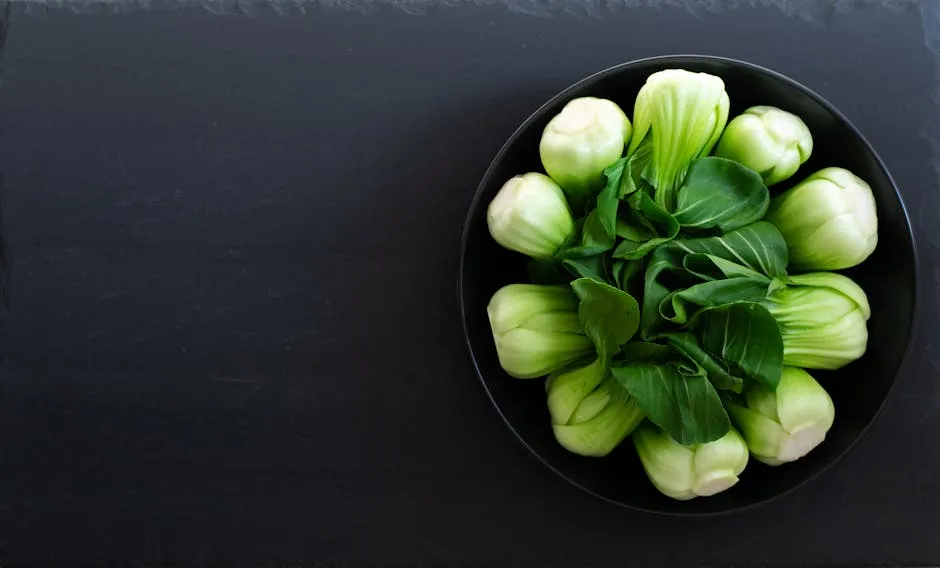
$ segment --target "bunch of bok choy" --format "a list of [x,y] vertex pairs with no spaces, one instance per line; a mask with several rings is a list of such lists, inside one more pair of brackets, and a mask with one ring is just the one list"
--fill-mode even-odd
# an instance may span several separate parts
[[836,370],[862,357],[867,347],[870,310],[865,291],[845,275],[833,272],[862,264],[877,247],[877,211],[869,184],[845,169],[831,166],[812,173],[775,196],[768,187],[793,177],[812,154],[813,138],[807,125],[793,113],[767,105],[751,107],[729,121],[730,100],[721,77],[672,68],[650,75],[633,100],[632,122],[618,102],[591,96],[572,99],[546,124],[538,149],[544,171],[522,172],[506,181],[490,203],[486,215],[491,236],[498,244],[528,258],[529,281],[509,284],[493,294],[487,311],[501,367],[513,378],[546,380],[546,422],[563,448],[585,457],[604,457],[629,438],[651,483],[666,496],[683,500],[727,491],[744,473],[750,459],[775,467],[798,459],[823,442],[836,417],[833,402],[822,384],[806,370]]

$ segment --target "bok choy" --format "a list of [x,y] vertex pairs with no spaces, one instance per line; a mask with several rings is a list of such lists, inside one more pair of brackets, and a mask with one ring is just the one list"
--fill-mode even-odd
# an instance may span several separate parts
[[[510,283],[492,295],[488,311],[495,353],[508,376],[520,378],[545,377],[545,424],[561,447],[580,456],[597,458],[633,449],[653,487],[672,499],[685,500],[732,490],[753,457],[760,463],[785,467],[823,443],[836,418],[824,375],[817,380],[804,369],[840,369],[866,354],[871,307],[862,286],[838,271],[864,262],[877,247],[877,205],[868,184],[839,166],[819,170],[773,197],[767,186],[795,177],[813,152],[813,134],[800,116],[766,105],[752,106],[728,123],[730,100],[721,77],[674,68],[650,74],[634,99],[580,97],[570,100],[545,126],[537,149],[545,172],[528,172],[509,178],[491,200],[486,219],[492,238],[502,246],[528,256],[529,282]],[[622,111],[633,106],[633,121]]]

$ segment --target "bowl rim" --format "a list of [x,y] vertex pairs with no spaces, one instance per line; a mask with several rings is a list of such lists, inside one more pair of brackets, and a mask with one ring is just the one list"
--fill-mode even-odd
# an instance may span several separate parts
[[[492,406],[515,437],[534,457],[556,475],[588,494],[619,507],[659,516],[685,518],[712,518],[747,511],[775,501],[798,490],[818,478],[846,456],[868,433],[881,416],[887,404],[897,390],[897,384],[909,365],[920,320],[920,265],[917,242],[906,205],[896,182],[879,154],[855,124],[824,97],[800,82],[775,70],[745,60],[713,55],[688,53],[659,55],[630,60],[607,67],[577,80],[551,97],[535,109],[512,133],[491,160],[476,189],[465,219],[461,239],[457,290],[464,338],[477,377]],[[911,306],[911,324],[905,338],[905,349],[887,392],[872,417],[855,438],[840,452],[817,471],[787,489],[769,497],[739,506],[704,512],[674,512],[628,504],[597,492],[567,476],[528,443],[504,413],[486,383],[470,337],[464,286],[467,244],[473,216],[480,206],[485,189],[490,185],[498,165],[525,131],[542,118],[548,109],[560,103],[585,86],[637,66],[653,63],[682,65],[702,62],[716,62],[728,64],[767,76],[802,91],[847,126],[869,152],[889,183],[898,202],[912,249],[913,300]]]

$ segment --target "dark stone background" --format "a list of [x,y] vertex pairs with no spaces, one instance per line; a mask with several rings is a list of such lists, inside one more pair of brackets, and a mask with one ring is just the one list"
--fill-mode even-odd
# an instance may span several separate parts
[[[839,566],[940,564],[940,406],[937,300],[940,129],[935,99],[939,21],[931,3],[839,2],[839,9],[812,8],[813,2],[652,2],[493,1],[480,3],[343,0],[304,5],[299,1],[272,7],[257,4],[169,5],[14,4],[5,17],[8,30],[0,89],[0,156],[9,299],[0,346],[0,562],[11,566],[79,563],[391,566]],[[772,67],[819,91],[854,121],[879,151],[900,186],[916,227],[922,265],[922,323],[914,352],[888,405],[866,438],[830,472],[779,502],[726,518],[686,522],[632,513],[584,495],[545,469],[516,442],[494,412],[473,374],[460,329],[456,292],[459,233],[476,184],[500,145],[529,113],[570,82],[623,60],[683,51],[731,56]]]

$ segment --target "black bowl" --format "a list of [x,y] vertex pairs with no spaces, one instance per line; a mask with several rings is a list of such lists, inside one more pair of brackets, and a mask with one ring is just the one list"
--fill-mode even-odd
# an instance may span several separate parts
[[[685,516],[706,515],[746,508],[789,492],[827,469],[850,449],[876,418],[888,397],[908,349],[915,322],[916,270],[915,248],[907,213],[894,183],[881,160],[859,131],[835,108],[809,89],[775,72],[741,61],[705,56],[664,56],[630,62],[603,71],[580,81],[557,95],[529,117],[504,145],[485,174],[471,206],[463,234],[459,289],[465,334],[480,380],[501,416],[523,444],[556,473],[587,492],[617,504],[644,511]],[[548,121],[572,98],[583,96],[605,97],[618,102],[631,118],[635,96],[651,73],[675,67],[717,75],[724,80],[730,99],[732,117],[751,105],[768,104],[796,113],[807,123],[814,137],[814,153],[793,178],[798,179],[825,166],[843,166],[867,181],[874,191],[879,214],[879,244],[873,255],[860,266],[846,272],[866,290],[872,307],[868,351],[862,359],[834,373],[813,372],[830,394],[836,407],[836,420],[824,443],[802,459],[773,469],[752,459],[737,485],[718,495],[681,502],[665,497],[650,484],[628,439],[606,458],[585,458],[567,452],[554,439],[546,406],[543,380],[522,380],[509,377],[499,365],[486,313],[487,302],[497,289],[509,283],[526,281],[525,257],[497,246],[489,235],[485,215],[487,205],[505,181],[515,174],[542,170],[538,152],[539,137]]]

